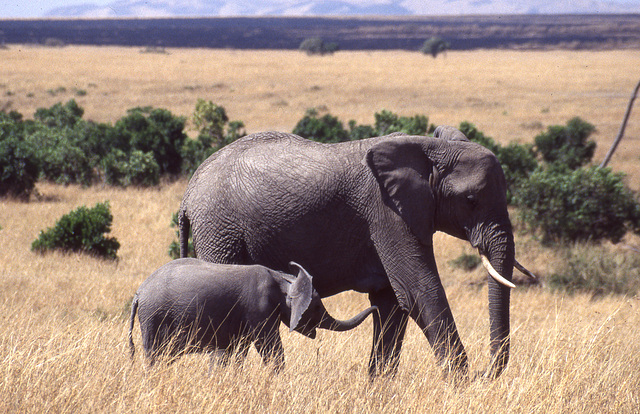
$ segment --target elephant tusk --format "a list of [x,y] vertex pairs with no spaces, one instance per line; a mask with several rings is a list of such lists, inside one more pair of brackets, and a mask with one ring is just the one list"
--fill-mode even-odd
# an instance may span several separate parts
[[489,273],[492,278],[499,283],[512,289],[516,287],[513,283],[509,281],[502,276],[494,269],[489,260],[485,255],[481,255],[482,264],[483,264]]
[[527,269],[521,264],[516,260],[515,261],[515,268],[517,269],[525,275],[532,279],[537,280],[538,279],[536,275],[535,275]]

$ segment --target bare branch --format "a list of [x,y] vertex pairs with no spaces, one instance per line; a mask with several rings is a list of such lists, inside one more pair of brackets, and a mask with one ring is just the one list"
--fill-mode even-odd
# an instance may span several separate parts
[[632,94],[618,134],[612,145],[601,164],[600,168],[606,167],[622,138],[623,137],[627,122],[630,115],[633,104],[636,97],[640,88],[640,80],[634,90]]

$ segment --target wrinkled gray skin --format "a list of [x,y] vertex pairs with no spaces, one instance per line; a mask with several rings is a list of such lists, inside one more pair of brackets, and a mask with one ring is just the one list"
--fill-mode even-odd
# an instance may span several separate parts
[[[511,280],[514,264],[514,240],[507,208],[505,176],[495,155],[480,145],[468,141],[460,131],[451,127],[438,127],[434,137],[393,135],[337,144],[320,144],[289,134],[269,132],[250,135],[231,144],[214,154],[201,165],[189,182],[180,209],[181,254],[185,256],[187,236],[191,227],[197,257],[207,261],[222,263],[259,263],[275,269],[285,269],[289,259],[300,263],[314,275],[314,286],[323,298],[349,289],[368,293],[371,304],[379,308],[382,324],[374,317],[374,336],[369,365],[370,376],[396,371],[408,316],[412,317],[423,331],[445,370],[467,376],[468,362],[434,259],[433,234],[438,230],[468,241],[483,254],[505,279]],[[491,365],[485,375],[494,378],[500,375],[509,360],[509,289],[488,278]]]
[[142,283],[133,299],[130,320],[129,340],[132,358],[135,350],[132,335],[136,312],[140,323],[143,347],[149,364],[153,365],[159,355],[175,356],[188,352],[212,352],[212,357],[221,351],[224,364],[234,352],[240,361],[245,357],[252,342],[265,362],[273,361],[276,371],[284,366],[284,354],[278,326],[282,320],[292,330],[314,339],[318,328],[343,331],[355,328],[377,309],[373,306],[347,321],[337,321],[328,314],[312,284],[312,277],[299,265],[291,262],[291,268],[298,273],[297,277],[258,265],[233,265],[215,264],[191,258],[175,260],[161,267]]

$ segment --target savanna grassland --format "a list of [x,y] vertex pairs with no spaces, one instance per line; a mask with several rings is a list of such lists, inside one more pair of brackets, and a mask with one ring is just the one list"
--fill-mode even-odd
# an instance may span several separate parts
[[[194,355],[145,373],[137,323],[133,337],[138,351],[132,363],[129,358],[127,339],[128,305],[138,285],[155,269],[169,260],[167,250],[176,233],[169,225],[187,184],[184,179],[149,189],[120,189],[104,186],[85,188],[39,183],[30,203],[0,200],[0,412],[310,412],[403,413],[407,412],[636,413],[640,404],[640,303],[637,297],[554,294],[543,287],[518,287],[512,294],[512,357],[507,369],[496,382],[476,381],[457,386],[443,379],[425,337],[410,323],[397,376],[369,382],[365,371],[372,337],[370,321],[348,333],[320,332],[315,341],[282,329],[288,367],[277,376],[252,352],[243,367],[216,368],[207,376],[208,358]],[[450,52],[436,59],[412,52],[343,52],[319,58],[290,51],[260,51],[169,49],[164,53],[142,53],[136,48],[88,47],[48,48],[13,45],[0,52],[0,109],[16,110],[30,118],[35,110],[74,98],[85,111],[85,119],[115,123],[129,108],[148,105],[170,109],[176,115],[190,116],[199,97],[224,106],[230,118],[244,121],[248,132],[272,129],[291,131],[308,107],[321,107],[342,119],[373,124],[373,114],[385,108],[402,115],[426,114],[432,123],[457,125],[466,119],[500,143],[529,142],[549,125],[562,124],[577,115],[596,126],[596,161],[601,160],[616,134],[632,90],[639,78],[640,56],[636,51],[494,51]],[[489,365],[487,293],[483,271],[464,272],[448,264],[471,246],[439,233],[434,240],[441,276],[474,372]],[[106,261],[82,255],[52,253],[41,255],[29,251],[32,240],[64,214],[81,205],[91,206],[109,199],[114,218],[112,234],[121,244],[118,261]],[[640,120],[637,109],[632,114],[625,137],[610,165],[628,174],[627,183],[636,191],[640,190]],[[544,280],[561,259],[554,250],[542,247],[529,234],[516,234],[517,258]],[[325,300],[329,311],[342,319],[368,306],[366,296],[349,291]],[[630,236],[619,245],[610,247],[612,254],[640,244]]]

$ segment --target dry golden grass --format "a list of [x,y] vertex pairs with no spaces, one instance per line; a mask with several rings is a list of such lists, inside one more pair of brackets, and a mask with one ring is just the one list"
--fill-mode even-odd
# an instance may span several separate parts
[[[126,308],[138,285],[155,269],[169,260],[166,251],[175,234],[169,224],[187,183],[183,180],[153,189],[116,189],[98,186],[87,189],[38,183],[39,199],[27,204],[4,199],[0,205],[0,412],[365,412],[637,413],[640,402],[640,304],[637,298],[605,297],[594,300],[587,295],[565,296],[537,288],[517,288],[512,295],[512,357],[506,372],[495,382],[476,381],[457,387],[442,379],[425,337],[410,323],[398,375],[369,383],[365,372],[371,340],[371,321],[348,333],[320,332],[316,341],[282,330],[288,364],[283,373],[274,376],[253,350],[243,367],[216,368],[207,377],[208,359],[198,354],[144,373],[138,325],[133,335],[138,351],[132,364],[128,357]],[[250,132],[266,129],[290,130],[308,106],[326,105],[338,117],[372,124],[373,113],[384,108],[406,115],[429,114],[431,122],[455,124],[466,119],[503,143],[517,137],[528,143],[545,125],[563,123],[576,114],[597,125],[600,159],[615,135],[640,66],[640,58],[635,51],[605,52],[527,52],[487,51],[452,53],[438,60],[406,52],[355,52],[320,58],[289,52],[197,50],[170,50],[168,55],[139,53],[137,49],[72,47],[53,49],[14,46],[0,53],[0,104],[30,116],[35,109],[75,97],[90,119],[114,122],[130,107],[148,105],[167,108],[180,115],[190,115],[198,96],[224,105],[231,118],[244,120]],[[462,242],[438,233],[435,241],[440,272],[474,371],[488,367],[488,313],[483,271],[465,273],[450,267],[446,262],[472,249]],[[114,219],[112,235],[121,242],[117,263],[80,255],[34,254],[29,247],[40,231],[52,225],[60,216],[81,205],[91,206],[109,199]],[[635,188],[640,187],[638,172],[638,118],[635,114],[612,166],[627,172]],[[559,259],[524,235],[516,238],[519,259],[534,271],[545,276]],[[367,306],[366,296],[349,291],[326,300],[327,308],[338,317],[346,317]],[[74,96],[74,88],[87,90],[86,96]],[[66,89],[53,97],[47,90]]]
[[[168,54],[142,53],[136,48],[108,47],[81,47],[47,48],[31,46],[13,46],[0,52],[0,108],[16,109],[29,118],[37,108],[74,98],[85,110],[85,118],[103,122],[115,122],[130,108],[149,105],[166,108],[178,115],[190,116],[199,97],[226,107],[229,118],[244,121],[249,133],[271,129],[290,132],[309,107],[324,107],[345,122],[351,119],[372,125],[374,112],[387,109],[403,115],[426,114],[432,123],[456,125],[465,120],[472,122],[482,131],[504,144],[514,140],[529,142],[548,125],[564,124],[572,117],[579,116],[595,125],[598,131],[594,136],[598,143],[596,159],[601,160],[616,135],[632,90],[639,78],[640,56],[636,50],[610,51],[514,51],[494,50],[451,52],[436,59],[415,52],[397,51],[341,52],[331,56],[309,56],[296,51],[250,51],[195,49],[167,49]],[[640,111],[636,108],[629,123],[625,140],[611,164],[614,168],[628,172],[633,188],[640,189],[638,162],[640,155]],[[86,95],[77,97],[76,90],[86,91]]]

